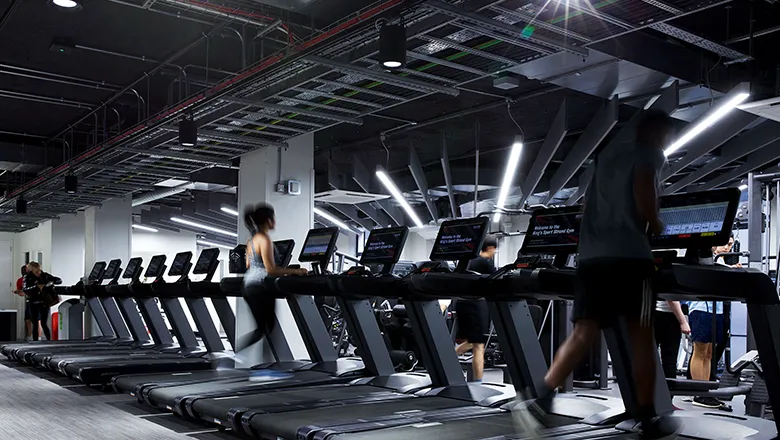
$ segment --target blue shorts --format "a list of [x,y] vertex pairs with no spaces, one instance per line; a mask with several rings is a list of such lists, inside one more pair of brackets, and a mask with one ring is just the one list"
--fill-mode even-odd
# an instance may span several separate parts
[[[712,343],[712,313],[698,311],[694,311],[689,314],[689,323],[691,330],[691,338],[694,342],[707,343]],[[724,314],[716,314],[716,331],[717,335],[716,340],[716,344],[720,344],[723,343],[724,337]]]

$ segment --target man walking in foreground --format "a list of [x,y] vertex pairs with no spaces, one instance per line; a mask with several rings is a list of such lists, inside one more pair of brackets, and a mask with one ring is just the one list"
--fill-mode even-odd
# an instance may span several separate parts
[[619,317],[627,319],[632,345],[633,374],[637,389],[637,403],[640,413],[634,415],[641,420],[642,439],[674,439],[681,427],[675,419],[657,415],[654,409],[654,385],[658,353],[653,340],[653,319],[656,297],[652,289],[651,280],[655,269],[647,233],[658,235],[664,231],[658,216],[659,176],[666,161],[663,149],[668,146],[674,129],[671,119],[664,113],[651,111],[642,116],[634,141],[603,151],[596,159],[596,170],[586,196],[580,234],[578,265],[578,289],[575,296],[572,333],[559,349],[542,385],[536,388],[543,390],[538,399],[518,406],[514,417],[530,435],[538,435],[548,412],[555,391],[580,362],[604,327],[615,326]]

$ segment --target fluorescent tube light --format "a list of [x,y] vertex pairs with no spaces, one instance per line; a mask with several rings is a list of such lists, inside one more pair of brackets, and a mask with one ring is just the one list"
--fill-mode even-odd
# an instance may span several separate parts
[[215,247],[227,249],[232,249],[234,248],[226,245],[199,239],[195,241],[197,242],[195,243],[205,246]]
[[[503,209],[515,176],[518,166],[523,146],[521,139],[516,138],[512,146],[506,167],[498,199],[496,205],[497,210]],[[496,212],[492,221],[498,222],[501,216],[501,212]]]
[[403,195],[398,188],[383,169],[377,169],[376,174],[380,181],[384,186],[401,206],[417,227],[423,227],[424,224],[403,196]]
[[747,184],[743,184],[738,187],[738,188],[740,191],[744,191],[744,190],[748,189],[748,185]]
[[748,98],[750,94],[746,92],[740,92],[725,101],[720,103],[715,110],[705,117],[693,123],[687,127],[682,135],[671,145],[665,149],[664,154],[668,156],[677,151],[690,141],[723,118]]
[[203,224],[187,220],[177,217],[171,217],[170,220],[174,222],[207,231],[210,231],[219,234],[234,237],[238,237],[237,233],[210,226]]
[[313,212],[326,220],[342,229],[354,233],[358,233],[355,231],[346,224],[333,216],[329,213],[319,208],[315,207]]
[[132,224],[132,228],[148,232],[152,232],[155,233],[159,232],[159,230],[155,228],[142,225],[138,224]]
[[235,210],[231,208],[224,206],[223,206],[220,208],[222,212],[235,216],[239,216],[239,213]]

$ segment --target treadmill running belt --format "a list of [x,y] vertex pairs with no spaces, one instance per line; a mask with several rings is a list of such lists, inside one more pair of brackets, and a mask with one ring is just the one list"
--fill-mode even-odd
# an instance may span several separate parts
[[410,396],[410,398],[390,401],[350,405],[346,407],[338,406],[289,412],[282,415],[271,413],[259,413],[247,412],[243,418],[241,427],[248,435],[269,438],[283,438],[288,439],[303,438],[298,436],[299,431],[304,431],[312,433],[328,427],[345,424],[368,418],[387,416],[410,417],[421,411],[430,411],[453,408],[474,406],[472,403],[453,399],[434,397],[416,397]]
[[517,432],[511,414],[504,413],[482,417],[467,418],[445,422],[426,421],[409,425],[352,433],[321,435],[315,436],[319,440],[393,440],[413,438],[423,438],[427,440],[472,440],[510,434]]
[[244,395],[226,397],[194,399],[188,403],[187,412],[194,417],[199,417],[209,421],[216,419],[229,423],[228,416],[239,419],[247,411],[271,412],[275,413],[304,410],[318,407],[323,410],[327,407],[346,401],[354,402],[360,399],[371,400],[415,397],[411,395],[398,393],[388,389],[366,385],[353,385],[339,384],[334,386],[322,385],[315,387],[302,387]]
[[135,394],[139,391],[136,387],[143,386],[158,386],[181,385],[197,382],[204,381],[244,378],[246,377],[246,370],[231,370],[213,370],[150,374],[132,374],[117,376],[113,381],[114,389],[118,392],[123,392]]
[[257,390],[270,391],[277,388],[285,388],[306,385],[327,384],[336,381],[343,381],[355,379],[336,378],[327,373],[316,371],[300,371],[293,373],[293,377],[279,380],[274,380],[253,382],[248,380],[249,371],[247,371],[245,378],[222,381],[216,381],[192,384],[188,385],[151,388],[145,396],[146,403],[175,411],[181,415],[185,415],[184,408],[179,406],[186,403],[187,398],[195,398],[202,395],[232,391],[252,391]]

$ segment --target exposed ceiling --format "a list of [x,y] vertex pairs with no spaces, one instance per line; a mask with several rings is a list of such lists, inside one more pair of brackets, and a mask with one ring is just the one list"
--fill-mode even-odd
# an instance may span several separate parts
[[[315,131],[318,194],[331,190],[382,193],[369,171],[380,165],[388,170],[425,222],[462,214],[459,207],[473,201],[476,184],[480,201],[495,198],[508,150],[517,135],[523,135],[525,146],[510,203],[576,203],[587,186],[592,156],[610,142],[620,142],[636,114],[648,104],[672,113],[682,130],[742,81],[751,82],[751,101],[778,96],[780,6],[764,1],[743,2],[686,0],[475,0],[464,2],[394,0],[335,2],[319,0],[83,0],[79,11],[65,11],[44,0],[0,0],[0,105],[0,160],[6,193],[0,204],[0,230],[20,231],[42,220],[130,193],[143,202],[135,221],[161,228],[202,230],[169,223],[170,216],[235,227],[235,218],[218,207],[235,204],[236,169],[240,155],[257,148],[283,147],[287,138]],[[780,123],[747,111],[736,111],[670,158],[667,192],[733,185],[749,171],[775,166],[780,158]],[[390,73],[377,69],[377,19],[397,19],[401,14],[407,27],[408,65],[404,71]],[[391,201],[336,203],[332,197],[319,205],[346,221],[366,227],[408,222]],[[200,126],[198,146],[179,146],[177,123],[184,114],[193,114]],[[65,174],[79,175],[79,193],[69,195],[62,189]],[[20,196],[29,201],[28,215],[14,214],[14,201]],[[158,183],[175,177],[183,182],[173,191],[161,189]],[[495,79],[508,76],[515,87],[507,90],[494,87]],[[205,233],[206,240],[229,244],[233,238]]]

